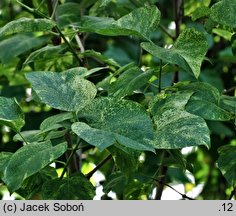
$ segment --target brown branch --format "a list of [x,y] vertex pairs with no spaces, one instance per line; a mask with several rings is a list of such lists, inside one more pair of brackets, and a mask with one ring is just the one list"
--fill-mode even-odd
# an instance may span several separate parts
[[102,161],[91,171],[87,174],[86,173],[86,178],[89,179],[93,176],[94,173],[98,170],[112,158],[112,155],[111,154],[109,155]]

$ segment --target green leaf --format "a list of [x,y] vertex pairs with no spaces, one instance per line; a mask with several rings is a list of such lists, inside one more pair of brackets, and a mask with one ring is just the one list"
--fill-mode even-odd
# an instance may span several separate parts
[[40,61],[44,61],[44,62],[52,59],[52,57],[54,57],[56,58],[61,56],[63,51],[65,50],[66,46],[65,47],[63,43],[62,45],[55,46],[51,45],[48,45],[37,50],[31,53],[26,60],[25,59],[24,65],[34,62]]
[[129,69],[120,75],[117,80],[110,85],[109,93],[115,97],[117,98],[121,98],[125,96],[133,94],[134,91],[137,90],[145,85],[147,85],[146,84],[153,74],[154,70],[150,70],[146,72],[145,72],[141,70],[138,67],[134,67]]
[[20,188],[23,181],[28,177],[36,173],[53,161],[59,157],[67,150],[67,146],[66,142],[53,146],[50,141],[47,141],[42,143],[33,143],[22,147],[15,152],[10,159],[9,163],[4,171],[4,175],[3,180],[6,184],[11,193]]
[[2,61],[2,63],[6,64],[13,60],[13,58],[18,56],[32,49],[40,46],[46,43],[46,41],[47,43],[49,38],[44,36],[36,38],[35,36],[31,35],[29,35],[17,34],[5,40],[2,40],[0,43],[0,61]]
[[108,149],[112,155],[116,165],[122,173],[124,173],[128,176],[132,175],[137,169],[139,164],[139,160],[140,152],[132,149],[126,148],[122,146],[117,145],[113,145],[115,146],[112,146]]
[[40,128],[43,132],[44,131],[53,127],[53,126],[66,120],[72,119],[73,118],[73,114],[70,112],[64,112],[66,113],[62,113],[51,116],[47,118],[41,123]]
[[56,25],[54,21],[47,19],[40,19],[24,18],[20,18],[20,19],[12,21],[8,23],[0,29],[0,37],[10,35],[16,33],[29,32],[48,31],[49,31]]
[[232,52],[235,57],[236,55],[236,33],[232,35],[231,40]]
[[227,146],[223,146],[218,149],[219,155],[219,157],[217,161],[217,164],[219,168],[223,175],[229,183],[231,185],[235,187],[236,181],[236,168],[235,170],[236,164],[236,148],[235,146],[225,145]]
[[93,145],[98,147],[100,151],[101,151],[108,147],[116,142],[127,147],[138,150],[143,150],[154,151],[153,145],[150,145],[150,141],[153,137],[153,128],[151,120],[144,109],[138,103],[126,100],[115,100],[111,98],[98,98],[78,113],[78,118],[86,120],[87,124],[80,122],[74,123],[72,126],[72,130],[79,136],[87,142]]
[[38,172],[24,180],[24,181],[22,184],[20,189],[18,191],[17,189],[17,194],[21,195],[22,196],[27,200],[30,200],[35,199],[36,196],[40,196],[41,194],[42,187],[44,183],[45,182],[49,180],[54,179],[58,177],[58,175],[55,168],[48,166]]
[[212,33],[214,33],[227,40],[230,41],[233,34],[229,31],[223,29],[215,28],[213,30],[212,28]]
[[115,3],[111,0],[97,0],[90,9],[89,11],[89,15],[94,16],[101,14],[106,8],[109,9],[107,8],[111,3]]
[[212,0],[195,1],[197,0],[188,0],[184,2],[184,15],[187,16],[190,14],[191,14],[196,10],[199,8],[204,7],[204,6],[207,7],[210,5],[211,1]]
[[118,171],[111,174],[105,182],[103,186],[104,186],[103,192],[104,191],[105,193],[109,193],[110,191],[114,191],[118,196],[122,196],[123,195],[125,186],[128,184],[128,179],[126,175],[121,172]]
[[113,145],[116,141],[116,140],[113,133],[111,132],[98,129],[90,127],[90,126],[82,122],[78,122],[73,124],[72,125],[72,131],[76,133],[80,138],[84,139],[84,140],[92,145],[96,146],[100,151],[102,151],[111,145]]
[[0,152],[0,178],[2,178],[3,174],[4,171],[11,157],[12,157],[13,153],[9,152]]
[[190,90],[194,92],[187,104],[185,108],[186,110],[187,111],[191,113],[199,116],[205,119],[210,120],[223,121],[227,121],[233,118],[233,115],[219,106],[220,96],[218,89],[211,85],[207,83],[201,82],[191,82],[193,83],[185,84],[179,83],[174,87],[178,87],[179,90],[185,91],[189,91]]
[[[13,137],[13,139],[16,143],[16,141],[20,141],[22,142],[27,141],[28,143],[37,142],[43,141],[44,137],[44,133],[43,135],[40,130],[30,130],[28,131],[23,131],[22,130],[21,135],[17,134]],[[24,141],[22,138],[23,135]]]
[[192,71],[195,77],[198,78],[200,74],[200,67],[208,48],[208,44],[206,39],[203,33],[201,33],[193,29],[185,29],[180,35],[177,40],[174,44],[172,48],[168,49],[160,47],[154,44],[149,42],[145,42],[141,43],[142,48],[144,49],[153,55],[169,63],[179,65],[183,70],[188,71]]
[[228,110],[236,115],[236,97],[232,96],[222,95],[220,99],[220,103],[221,107],[222,107],[227,110]]
[[95,85],[89,81],[82,78],[77,73],[71,72],[32,72],[26,74],[26,77],[32,85],[33,88],[41,100],[48,105],[54,108],[66,111],[74,111],[81,110],[84,106],[92,101],[95,96],[97,91]]
[[199,7],[195,10],[191,16],[193,21],[196,21],[198,19],[209,15],[210,10],[209,8],[205,6],[200,6],[202,7]]
[[205,100],[198,100],[194,99],[194,95],[192,100],[191,98],[190,100],[186,106],[186,111],[199,116],[207,120],[223,121],[227,121],[233,118],[233,115],[225,110],[221,108],[215,104]]
[[89,180],[87,180],[85,176],[81,174],[69,178],[65,178],[61,180],[59,179],[55,179],[47,182],[43,185],[42,192],[43,199],[50,200],[92,200],[95,195],[95,189],[94,187]]
[[185,107],[193,92],[178,92],[171,95],[158,95],[150,104],[150,108],[151,112],[154,117],[154,121],[156,125],[155,138],[153,143],[157,149],[173,149],[186,147],[191,146],[206,145],[209,149],[210,143],[209,130],[207,126],[205,121],[201,118],[195,115],[189,113],[185,111]]
[[83,21],[81,26],[78,27],[80,31],[90,32],[94,32],[99,34],[112,36],[127,35],[132,35],[140,37],[147,39],[151,39],[150,38],[151,33],[157,30],[160,19],[160,12],[156,6],[150,6],[146,7],[142,7],[134,10],[130,13],[126,15],[115,21],[113,18],[94,17],[88,16],[84,16],[82,21]]
[[22,127],[23,127],[25,123],[24,118],[24,114],[22,111],[15,98],[10,98],[0,97],[0,124],[6,125],[7,126],[14,130],[15,132],[19,132]]
[[73,23],[77,22],[79,18],[81,15],[81,8],[80,4],[71,2],[67,2],[63,4],[62,4],[57,7],[57,14],[59,18],[58,21],[58,25],[61,27],[65,27],[71,25]]
[[79,54],[83,57],[91,57],[99,60],[100,61],[112,66],[116,67],[120,67],[120,66],[114,59],[106,57],[107,56],[103,55],[99,52],[97,52],[93,50],[85,50],[85,52]]
[[63,72],[72,72],[77,74],[81,76],[81,78],[86,78],[93,74],[94,73],[95,73],[101,70],[106,69],[108,68],[106,67],[98,67],[88,70],[87,68],[81,67],[74,67],[76,68],[71,68]]
[[180,82],[176,84],[173,86],[179,89],[177,90],[184,91],[193,91],[194,93],[194,98],[200,100],[205,100],[214,103],[218,104],[220,99],[220,93],[218,89],[212,85],[208,83],[204,82]]
[[228,26],[234,28],[236,28],[236,15],[235,17],[236,11],[236,0],[221,0],[213,5],[210,9],[210,16],[212,20],[220,24]]

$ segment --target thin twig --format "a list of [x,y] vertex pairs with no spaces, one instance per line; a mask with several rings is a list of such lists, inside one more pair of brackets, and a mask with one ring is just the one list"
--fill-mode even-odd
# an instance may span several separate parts
[[162,60],[160,60],[160,65],[159,76],[158,80],[159,78],[158,83],[158,92],[161,93],[161,89],[162,89],[161,85],[162,71]]
[[231,192],[229,199],[230,200],[233,198],[236,193],[236,188],[235,186]]
[[56,1],[54,5],[53,4],[54,7],[50,18],[53,19],[55,15],[59,1],[57,0]]
[[[76,53],[74,49],[71,45],[69,41],[67,40],[65,36],[57,25],[56,24],[55,28],[60,35],[61,36],[68,47],[79,64],[80,65],[82,65],[82,62]],[[49,19],[51,18],[41,12],[32,8],[29,7],[18,0],[17,1],[20,5],[24,7],[31,12],[38,15],[38,16],[42,16],[40,17],[44,18],[51,20]]]
[[61,180],[64,176],[67,170],[67,169],[69,166],[73,158],[73,156],[76,152],[80,144],[80,142],[78,142],[74,148],[73,149],[73,150],[68,158],[65,166],[60,177]]
[[162,182],[162,181],[151,177],[151,179],[152,179],[158,182],[158,183],[164,185],[162,186],[166,186],[170,188],[180,195],[183,197],[181,198],[185,198],[191,200],[195,200],[195,199],[190,197],[185,194],[182,193],[178,191],[173,187],[170,185],[164,182]]
[[24,143],[28,145],[29,144],[21,133],[20,130],[18,133],[21,138],[22,138],[23,142],[26,142]]
[[112,155],[111,154],[109,155],[102,161],[91,171],[87,174],[86,173],[86,178],[89,179],[93,176],[93,174],[105,164],[112,158]]
[[[177,39],[180,33],[180,28],[181,26],[184,13],[183,8],[184,0],[175,0],[172,2],[174,2],[173,6],[174,6],[175,25],[176,25],[175,34],[175,40]],[[173,79],[173,84],[178,82],[179,80],[179,71],[175,71]]]
[[[75,39],[80,49],[81,53],[84,53],[85,49],[81,40],[78,34],[78,32],[76,32]],[[73,30],[76,31],[75,27],[73,27]]]
[[173,40],[175,40],[175,36],[171,35],[168,31],[163,25],[159,24],[160,29]]
[[234,86],[228,89],[223,90],[223,94],[227,94],[236,90],[236,86]]
[[167,166],[164,166],[164,161],[167,156],[168,158],[168,152],[165,150],[164,149],[161,157],[160,169],[159,167],[158,177],[159,176],[161,176],[159,181],[157,181],[156,191],[155,200],[161,200],[161,198],[164,188],[164,186],[166,175],[168,168]]

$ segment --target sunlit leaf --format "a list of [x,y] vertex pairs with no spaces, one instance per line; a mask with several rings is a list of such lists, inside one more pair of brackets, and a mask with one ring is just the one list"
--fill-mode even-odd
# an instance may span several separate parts
[[209,15],[210,8],[209,10],[209,8],[205,6],[200,6],[202,7],[199,7],[195,10],[191,16],[193,21],[196,21],[198,19]]
[[234,28],[236,28],[236,15],[235,17],[236,11],[236,0],[221,0],[213,5],[210,9],[210,15],[211,19],[220,24],[228,26]]
[[33,88],[41,100],[48,105],[54,108],[66,111],[76,111],[82,109],[86,104],[90,103],[95,96],[97,91],[95,85],[89,81],[82,78],[77,73],[71,72],[60,72],[62,73],[54,72],[32,72],[26,74],[26,77],[32,85]]
[[193,93],[191,92],[180,92],[170,95],[159,95],[151,102],[150,107],[151,112],[154,117],[154,121],[156,125],[155,137],[154,144],[157,149],[173,149],[186,147],[191,146],[206,145],[209,149],[210,145],[210,141],[209,130],[207,126],[205,121],[201,118],[186,111],[185,108],[186,105]]
[[223,121],[227,121],[233,118],[232,114],[226,110],[222,109],[219,104],[220,98],[220,94],[217,88],[207,83],[201,82],[194,82],[187,84],[183,84],[179,83],[175,86],[180,90],[185,90],[189,91],[190,90],[194,92],[187,104],[185,108],[186,110],[187,111],[191,113],[199,116],[205,119],[210,120]]
[[113,95],[115,97],[120,98],[131,94],[136,90],[137,90],[142,87],[146,84],[153,74],[154,70],[150,70],[145,72],[141,70],[137,67],[134,67],[129,69],[120,75],[117,80],[110,85],[109,93]]
[[79,136],[86,141],[92,145],[97,146],[101,151],[108,147],[116,142],[127,147],[132,148],[138,150],[146,150],[153,151],[154,149],[152,145],[150,145],[150,141],[153,137],[153,131],[152,124],[151,120],[144,109],[137,103],[131,101],[123,100],[115,100],[111,98],[97,98],[93,102],[78,113],[79,118],[86,120],[87,124],[80,122],[74,123],[72,126],[72,130]]
[[8,23],[0,29],[0,37],[10,35],[15,33],[30,32],[45,31],[49,31],[55,26],[55,22],[53,20],[45,19],[40,19],[24,18],[20,18],[20,19],[12,21]]
[[52,147],[51,141],[47,141],[42,143],[34,143],[24,146],[19,149],[12,155],[8,164],[4,171],[4,175],[3,180],[6,184],[11,192],[13,192],[20,188],[23,181],[28,177],[36,173],[46,166],[54,160],[61,156],[67,149],[67,145],[65,142]]
[[172,64],[176,64],[186,71],[192,71],[195,77],[198,78],[200,74],[200,67],[208,48],[208,44],[206,39],[204,35],[201,33],[193,29],[185,29],[180,35],[177,40],[174,44],[172,48],[169,49],[160,47],[154,44],[149,42],[145,42],[141,43],[142,48],[144,49],[153,55],[167,62]]
[[115,20],[112,18],[97,17],[87,16],[83,17],[82,24],[83,25],[79,26],[80,31],[93,32],[104,35],[116,36],[121,35],[133,35],[144,38],[149,39],[152,32],[157,30],[160,19],[160,12],[156,6],[150,6],[148,7],[142,7],[134,10],[130,13],[124,16],[117,20]]
[[0,97],[0,124],[6,125],[7,126],[13,129],[14,131],[19,132],[22,127],[23,127],[25,123],[24,118],[24,114],[21,109],[16,100],[17,99],[11,98]]

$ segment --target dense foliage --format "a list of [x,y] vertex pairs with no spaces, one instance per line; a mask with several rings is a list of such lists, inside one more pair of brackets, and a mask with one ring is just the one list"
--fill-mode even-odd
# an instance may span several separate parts
[[[97,188],[103,188],[103,199],[111,199],[109,192],[113,191],[118,199],[161,199],[163,190],[182,183],[184,191],[174,191],[186,199],[232,199],[236,190],[236,140],[235,136],[236,122],[236,32],[236,0],[205,1],[181,0],[168,1],[162,0],[52,0],[15,1],[5,0],[0,2],[0,85],[1,89],[0,104],[1,139],[0,150],[0,174],[1,182],[0,191],[3,196],[6,190],[21,199],[93,199]],[[203,186],[198,194],[191,196],[189,192],[199,185]],[[97,170],[105,178],[100,181],[96,177]]]

